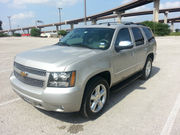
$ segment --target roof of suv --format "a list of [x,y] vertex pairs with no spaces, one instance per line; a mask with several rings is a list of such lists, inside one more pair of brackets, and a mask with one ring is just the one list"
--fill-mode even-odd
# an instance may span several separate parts
[[133,27],[131,26],[138,27],[145,27],[145,26],[137,24],[112,24],[108,25],[108,22],[107,24],[103,24],[93,25],[89,25],[78,27],[79,28],[109,28],[116,29],[117,28],[126,26],[126,27],[130,26]]

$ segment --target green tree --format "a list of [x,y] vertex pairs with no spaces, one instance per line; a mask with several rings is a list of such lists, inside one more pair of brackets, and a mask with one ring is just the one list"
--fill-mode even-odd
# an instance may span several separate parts
[[68,32],[64,30],[60,30],[59,32],[58,30],[58,35],[65,36],[67,33]]
[[150,27],[154,34],[158,36],[163,36],[171,34],[170,33],[170,29],[168,24],[160,23],[158,23],[150,21],[144,21],[146,22],[142,22],[142,24],[148,26],[146,27]]
[[4,33],[0,32],[0,37],[7,37],[10,36],[6,33]]
[[41,33],[40,29],[36,28],[32,28],[30,32],[31,36],[38,37],[39,37]]
[[13,33],[13,36],[17,37],[21,37],[21,34],[19,33]]

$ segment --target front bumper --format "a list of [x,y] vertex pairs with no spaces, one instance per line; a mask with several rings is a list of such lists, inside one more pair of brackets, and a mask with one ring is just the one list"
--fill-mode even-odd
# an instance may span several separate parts
[[81,88],[76,87],[66,88],[53,88],[49,87],[43,88],[39,88],[32,86],[27,85],[18,80],[14,75],[13,73],[10,77],[10,81],[13,89],[19,96],[27,102],[38,108],[40,108],[48,111],[67,112],[76,112],[80,110],[82,100],[83,92],[81,89]]

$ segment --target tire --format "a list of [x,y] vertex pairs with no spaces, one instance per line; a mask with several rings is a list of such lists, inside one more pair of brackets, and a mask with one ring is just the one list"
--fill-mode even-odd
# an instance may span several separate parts
[[152,60],[149,56],[146,61],[145,65],[142,71],[142,75],[141,79],[145,80],[149,79],[150,76],[152,71]]
[[85,89],[85,91],[81,107],[81,111],[80,111],[84,118],[94,119],[101,115],[103,109],[106,104],[109,97],[109,85],[105,79],[101,77],[96,77],[92,79],[88,82],[88,83]]

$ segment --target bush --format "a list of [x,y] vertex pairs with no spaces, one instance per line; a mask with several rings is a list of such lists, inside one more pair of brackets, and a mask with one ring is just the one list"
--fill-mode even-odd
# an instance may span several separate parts
[[13,36],[17,37],[21,37],[21,34],[19,33],[13,33]]
[[168,24],[158,23],[150,21],[146,21],[141,23],[149,27],[150,27],[154,34],[158,36],[163,36],[171,34],[170,33],[170,29]]
[[31,36],[38,37],[40,37],[41,32],[40,29],[34,28],[32,28],[30,32]]
[[0,37],[7,37],[10,36],[6,33],[0,33]]
[[65,36],[67,33],[68,32],[64,30],[60,30],[59,32],[58,30],[58,35]]

